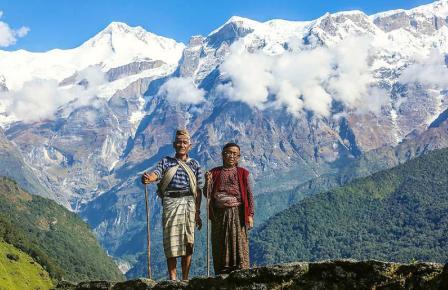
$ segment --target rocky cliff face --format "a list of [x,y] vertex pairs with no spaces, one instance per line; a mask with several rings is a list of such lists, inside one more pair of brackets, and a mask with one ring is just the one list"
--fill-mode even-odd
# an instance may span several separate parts
[[323,290],[332,289],[336,290],[355,289],[401,289],[442,290],[448,288],[448,265],[435,264],[431,263],[399,264],[374,261],[358,262],[349,260],[329,261],[315,263],[295,263],[255,268],[248,270],[235,271],[230,274],[210,278],[200,277],[194,278],[187,282],[180,282],[164,281],[156,282],[152,280],[141,279],[117,283],[103,281],[91,282],[84,282],[77,285],[72,285],[68,283],[60,283],[55,289],[79,290],[96,289],[123,290],[128,289],[148,289],[193,289],[197,290],[202,289],[270,289]]
[[46,197],[54,197],[41,183],[37,177],[37,173],[30,164],[25,161],[27,161],[13,143],[7,139],[2,129],[0,127],[0,176],[4,176],[15,179],[23,188],[32,193]]

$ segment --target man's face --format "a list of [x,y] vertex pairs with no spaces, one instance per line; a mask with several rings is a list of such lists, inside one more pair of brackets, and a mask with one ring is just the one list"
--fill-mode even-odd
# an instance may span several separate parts
[[183,155],[188,154],[188,153],[191,148],[191,144],[190,139],[189,137],[180,135],[182,136],[177,136],[174,142],[173,141],[173,146],[177,154]]
[[239,160],[240,155],[240,151],[238,147],[234,146],[226,148],[226,149],[222,152],[223,164],[225,167],[229,167],[236,166]]

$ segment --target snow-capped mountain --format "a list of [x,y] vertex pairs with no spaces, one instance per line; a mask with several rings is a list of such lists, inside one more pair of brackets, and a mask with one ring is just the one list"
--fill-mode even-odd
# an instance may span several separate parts
[[183,44],[148,32],[141,27],[130,27],[123,23],[113,22],[102,31],[76,48],[66,50],[56,49],[42,53],[29,52],[24,50],[12,51],[0,51],[0,69],[5,80],[5,85],[11,90],[19,89],[25,82],[37,78],[61,81],[77,72],[93,65],[98,65],[105,71],[140,61],[154,61],[158,60],[170,65],[176,65],[184,48]]
[[[221,146],[227,141],[236,141],[242,146],[242,162],[253,174],[260,194],[279,189],[287,189],[327,173],[337,172],[346,161],[382,147],[393,146],[422,135],[447,109],[448,1],[444,0],[412,9],[388,11],[369,16],[360,11],[328,13],[311,22],[276,20],[261,22],[234,16],[207,36],[195,36],[185,45],[121,23],[114,23],[79,47],[68,50],[54,50],[44,53],[0,51],[0,120],[8,138],[15,143],[44,184],[59,202],[78,212],[87,219],[111,254],[117,257],[132,255],[139,251],[132,246],[141,235],[144,210],[138,178],[140,173],[154,165],[162,156],[172,154],[171,143],[174,129],[185,126],[191,131],[195,143],[192,154],[207,168],[219,164]],[[35,78],[54,80],[55,85],[45,83],[45,89],[55,94],[51,108],[37,119],[27,119],[21,108],[21,98],[31,102],[34,98],[27,91],[41,91],[42,80],[36,83]],[[181,91],[188,81],[195,85],[185,92]],[[195,94],[199,101],[192,102],[187,99]],[[66,102],[55,102],[60,95]],[[435,148],[446,143],[439,140]]]

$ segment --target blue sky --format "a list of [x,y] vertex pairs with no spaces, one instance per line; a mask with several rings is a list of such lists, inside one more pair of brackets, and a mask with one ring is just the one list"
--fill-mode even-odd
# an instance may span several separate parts
[[0,0],[0,10],[3,14],[0,20],[8,24],[11,28],[16,29],[25,26],[31,28],[27,35],[18,39],[16,44],[2,49],[11,50],[24,49],[34,51],[44,51],[55,48],[72,48],[79,45],[97,33],[113,21],[124,22],[132,26],[140,25],[149,31],[164,36],[172,38],[178,41],[187,42],[190,36],[199,34],[206,35],[211,31],[221,25],[232,16],[236,15],[262,21],[279,18],[289,20],[309,20],[317,18],[327,12],[333,12],[358,9],[368,14],[399,8],[407,9],[432,2],[428,0],[368,0],[356,1],[348,0],[344,1],[340,0],[325,1],[321,0],[307,1],[294,0],[259,1],[245,0],[213,1],[175,0],[156,1],[148,0],[76,0],[27,0]]

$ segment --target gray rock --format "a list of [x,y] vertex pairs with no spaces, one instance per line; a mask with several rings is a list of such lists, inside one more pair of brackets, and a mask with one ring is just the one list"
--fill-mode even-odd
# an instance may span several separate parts
[[126,65],[119,67],[110,69],[106,74],[109,82],[119,79],[123,77],[137,74],[145,70],[161,67],[165,63],[162,61],[158,60],[152,61],[153,60],[150,60],[146,61],[141,61],[130,63]]
[[115,284],[112,289],[109,282],[87,282],[81,283],[74,289],[111,289],[115,290],[140,289],[155,289],[177,290],[184,289],[193,290],[236,289],[240,290],[247,289],[255,290],[270,289],[324,290],[331,289],[339,290],[348,289],[390,289],[437,290],[446,289],[448,263],[444,268],[442,264],[428,263],[403,264],[374,261],[337,260],[312,263],[294,263],[262,267],[245,270],[234,271],[228,275],[224,275],[213,277],[196,277],[189,281],[161,281],[157,283],[150,280],[140,279]]
[[444,267],[440,279],[440,283],[439,288],[438,290],[448,289],[448,262]]
[[93,281],[89,282],[82,282],[77,285],[75,289],[78,290],[98,290],[111,290],[115,284],[115,282],[103,281]]
[[142,279],[131,280],[129,281],[116,283],[113,288],[113,290],[139,290],[154,289],[157,283],[153,280],[141,278]]

